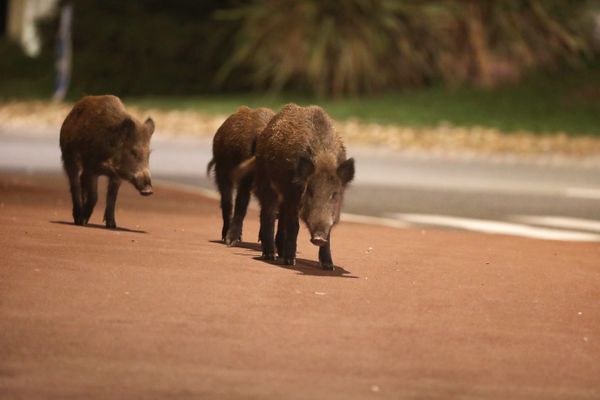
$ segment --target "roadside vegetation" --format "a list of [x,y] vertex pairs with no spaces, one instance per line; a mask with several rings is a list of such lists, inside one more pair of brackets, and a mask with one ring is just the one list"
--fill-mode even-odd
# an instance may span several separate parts
[[[276,110],[288,102],[322,105],[356,140],[400,148],[418,142],[417,147],[441,147],[491,148],[509,152],[515,149],[562,149],[574,155],[596,151],[587,141],[600,142],[600,43],[594,41],[594,19],[600,9],[599,0],[509,0],[498,2],[467,0],[347,0],[343,8],[315,0],[265,1],[216,0],[199,2],[195,0],[131,2],[118,0],[83,0],[76,2],[73,29],[73,72],[67,103],[87,94],[115,93],[141,112],[160,113],[163,127],[172,132],[212,135],[214,126],[241,105],[269,107]],[[53,90],[56,17],[38,23],[43,41],[41,57],[30,60],[16,45],[0,41],[0,116],[24,123],[39,121],[58,124],[65,106],[30,101],[50,99]]]
[[242,104],[252,107],[264,106],[276,109],[291,101],[301,104],[320,104],[338,120],[356,119],[369,123],[425,128],[445,124],[461,127],[487,127],[508,133],[520,131],[535,133],[564,133],[570,135],[589,135],[600,136],[600,68],[591,68],[584,71],[558,74],[548,74],[531,78],[518,85],[510,85],[492,89],[463,87],[450,89],[441,86],[390,92],[368,96],[337,99],[313,97],[287,93],[274,95],[253,93],[176,97],[152,96],[125,98],[129,103],[147,108],[194,110],[212,114],[231,114]]

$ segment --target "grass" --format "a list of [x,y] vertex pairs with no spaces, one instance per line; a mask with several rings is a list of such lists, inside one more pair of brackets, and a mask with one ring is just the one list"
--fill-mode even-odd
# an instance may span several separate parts
[[[525,80],[522,84],[491,90],[462,88],[450,89],[439,87],[388,93],[371,97],[335,100],[314,98],[294,94],[268,95],[257,93],[223,94],[182,97],[170,96],[124,97],[125,104],[164,109],[191,109],[214,114],[230,114],[243,104],[252,107],[269,107],[276,110],[289,101],[304,104],[319,104],[337,119],[357,118],[366,122],[417,127],[430,127],[445,123],[461,127],[481,126],[495,128],[503,132],[526,131],[536,133],[548,133],[563,132],[570,135],[589,135],[600,136],[600,66],[584,71],[565,73],[558,75],[541,75]],[[22,74],[11,79],[0,79],[0,101],[12,99],[47,99],[51,96],[52,78],[42,73],[28,79]]]
[[369,122],[420,127],[436,126],[443,122],[458,126],[479,126],[495,128],[504,132],[527,131],[537,133],[563,132],[570,135],[591,135],[600,136],[600,69],[559,76],[539,76],[516,86],[485,90],[463,88],[451,90],[438,87],[385,94],[365,98],[332,100],[328,99],[318,99],[295,95],[232,94],[188,97],[149,97],[124,99],[128,104],[165,109],[193,109],[209,113],[230,114],[243,104],[252,107],[262,106],[278,109],[284,104],[291,101],[301,104],[319,104],[337,119],[357,118]]

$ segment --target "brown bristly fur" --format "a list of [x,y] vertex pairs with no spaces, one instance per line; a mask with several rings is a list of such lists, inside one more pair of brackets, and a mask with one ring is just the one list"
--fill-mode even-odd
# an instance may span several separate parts
[[[261,239],[264,258],[274,259],[275,245],[279,255],[285,264],[295,264],[296,244],[300,218],[305,222],[311,233],[311,241],[320,246],[319,257],[322,266],[327,269],[333,268],[330,250],[330,232],[333,225],[338,222],[345,187],[354,177],[354,159],[346,159],[346,152],[340,135],[334,130],[331,118],[318,106],[301,107],[294,104],[288,104],[281,109],[258,136],[256,146],[256,192],[261,204]],[[279,221],[275,241],[273,240],[275,216],[279,212]]]
[[[241,240],[243,222],[246,212],[255,175],[250,167],[253,158],[256,136],[262,131],[274,114],[271,110],[265,108],[251,109],[243,105],[233,114],[224,121],[215,134],[213,141],[213,157],[207,166],[207,174],[214,167],[216,181],[221,197],[221,205],[223,224],[221,235],[222,239],[229,245],[235,244]],[[237,189],[235,208],[232,215],[232,199],[234,189]]]
[[102,96],[86,96],[76,103],[61,126],[60,143],[64,169],[69,179],[73,208],[74,222],[79,225],[87,224],[97,200],[97,180],[99,175],[105,175],[109,177],[106,208],[104,217],[107,227],[116,228],[114,213],[117,195],[122,180],[129,180],[144,196],[152,193],[150,174],[149,169],[150,139],[154,130],[154,122],[149,118],[143,123],[128,113],[118,97],[110,95]]

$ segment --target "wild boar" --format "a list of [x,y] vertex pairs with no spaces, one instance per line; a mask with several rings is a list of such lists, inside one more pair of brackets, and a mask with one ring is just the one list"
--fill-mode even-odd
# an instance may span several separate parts
[[156,126],[150,117],[143,124],[128,113],[119,98],[111,95],[87,96],[76,103],[64,121],[60,133],[60,144],[64,169],[69,180],[73,209],[74,224],[87,225],[97,200],[97,183],[99,175],[105,175],[109,178],[104,219],[107,228],[116,228],[115,213],[115,205],[118,192],[122,180],[130,181],[142,195],[147,196],[153,193],[149,168],[150,140]]
[[[275,245],[278,254],[286,265],[295,265],[297,237],[299,229],[299,217],[304,221],[310,232],[312,244],[319,246],[319,262],[323,269],[333,270],[334,266],[331,254],[331,229],[339,220],[345,187],[353,179],[355,170],[353,158],[347,159],[345,148],[340,137],[333,128],[332,122],[324,110],[317,106],[301,107],[294,104],[287,104],[277,113],[257,138],[255,157],[256,193],[261,204],[260,219],[260,237],[262,248],[262,259],[275,260]],[[277,211],[280,213],[276,237],[274,241],[274,227]]]
[[[213,139],[213,158],[207,166],[207,175],[214,166],[216,181],[221,198],[221,205],[223,224],[221,234],[222,239],[228,246],[232,246],[241,241],[243,224],[249,201],[254,178],[253,170],[240,174],[235,173],[239,166],[253,157],[257,133],[262,131],[275,113],[267,108],[252,109],[242,106],[219,127]],[[237,185],[237,190],[234,213],[231,218],[233,190]]]

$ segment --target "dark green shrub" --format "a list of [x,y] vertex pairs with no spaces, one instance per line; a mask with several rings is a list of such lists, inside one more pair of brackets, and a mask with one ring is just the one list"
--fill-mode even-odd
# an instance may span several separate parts
[[[212,21],[211,15],[219,7],[226,6],[228,1],[207,1],[179,0],[166,2],[157,0],[135,1],[105,0],[80,0],[74,2],[72,94],[99,93],[109,92],[125,95],[172,94],[188,94],[215,90],[213,78],[226,51],[226,40],[221,43],[216,39],[227,25]],[[53,40],[57,25],[56,17],[48,26],[45,37]],[[45,47],[51,52],[53,44],[50,40]]]
[[32,58],[26,55],[18,44],[4,39],[0,40],[0,77],[0,99],[5,99],[19,97],[33,97],[50,96],[52,92],[53,72],[52,60],[48,58],[44,55],[38,58]]

